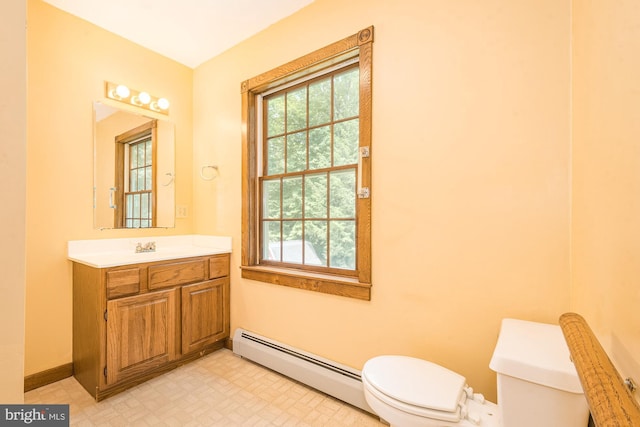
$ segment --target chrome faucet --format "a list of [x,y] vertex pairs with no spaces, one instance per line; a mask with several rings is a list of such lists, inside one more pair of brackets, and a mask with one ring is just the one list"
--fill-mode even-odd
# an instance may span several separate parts
[[147,243],[143,245],[139,242],[136,247],[135,250],[136,253],[149,252],[155,252],[156,248],[156,243],[154,242],[147,242]]

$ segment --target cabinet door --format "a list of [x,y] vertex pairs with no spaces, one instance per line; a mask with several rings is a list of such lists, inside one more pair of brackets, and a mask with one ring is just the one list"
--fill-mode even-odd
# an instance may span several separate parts
[[175,359],[176,353],[176,331],[177,289],[162,291],[108,301],[107,306],[108,313],[107,322],[107,384],[111,384],[136,375]]
[[229,282],[228,277],[185,286],[182,287],[182,354],[198,350],[208,344],[216,342],[229,336]]

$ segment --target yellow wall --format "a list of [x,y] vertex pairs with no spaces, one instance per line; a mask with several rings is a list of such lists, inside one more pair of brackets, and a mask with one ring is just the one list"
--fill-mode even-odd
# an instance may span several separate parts
[[24,26],[26,19],[26,0],[0,2],[0,94],[0,181],[2,185],[2,208],[0,208],[0,269],[2,275],[0,285],[0,404],[23,403],[24,330],[25,258],[25,199],[26,177],[26,122],[26,37]]
[[149,230],[94,230],[92,206],[93,168],[93,135],[92,102],[104,99],[104,80],[123,83],[133,88],[168,98],[171,102],[170,120],[176,124],[176,173],[177,203],[190,206],[192,202],[192,103],[193,70],[114,35],[38,0],[28,0],[28,63],[27,222],[27,255],[25,376],[71,362],[72,353],[71,264],[66,259],[66,244],[69,240],[192,233],[192,217],[176,221],[177,228]]
[[533,0],[510,2],[499,0],[474,1],[424,0],[393,2],[386,0],[316,0],[313,4],[197,68],[194,75],[194,151],[220,165],[221,177],[211,183],[194,182],[197,231],[233,235],[233,265],[240,265],[241,199],[240,82],[374,24],[375,30],[373,77],[372,207],[373,289],[370,303],[244,280],[238,268],[232,268],[232,329],[242,327],[360,369],[367,358],[383,353],[399,353],[426,358],[464,374],[477,389],[495,399],[495,377],[488,367],[502,317],[510,316],[552,323],[569,308],[570,191],[570,6],[569,1]]
[[616,1],[599,0],[590,2],[574,1],[573,58],[574,69],[573,92],[573,168],[572,263],[573,267],[572,309],[584,315],[592,327],[606,341],[611,341],[611,355],[628,370],[625,375],[634,374],[636,381],[640,379],[640,261],[640,78],[640,4],[634,0]]

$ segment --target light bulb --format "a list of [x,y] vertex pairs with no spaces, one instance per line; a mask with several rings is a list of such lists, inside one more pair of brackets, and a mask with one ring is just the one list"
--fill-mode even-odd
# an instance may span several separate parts
[[170,105],[169,101],[165,98],[159,98],[157,102],[158,107],[162,110],[166,110],[168,109]]
[[139,102],[145,105],[149,104],[151,100],[151,96],[146,92],[140,92],[138,96],[138,98]]
[[115,90],[115,94],[119,97],[124,99],[125,98],[129,97],[130,93],[130,91],[128,87],[124,85],[118,85]]

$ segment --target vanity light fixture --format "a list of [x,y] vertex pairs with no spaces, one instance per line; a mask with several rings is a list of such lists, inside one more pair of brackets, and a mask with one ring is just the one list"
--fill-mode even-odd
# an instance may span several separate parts
[[105,82],[105,94],[107,98],[148,110],[167,115],[169,114],[169,109],[170,103],[166,98],[160,97],[156,97],[144,91],[138,91],[121,84],[117,84],[110,82]]

